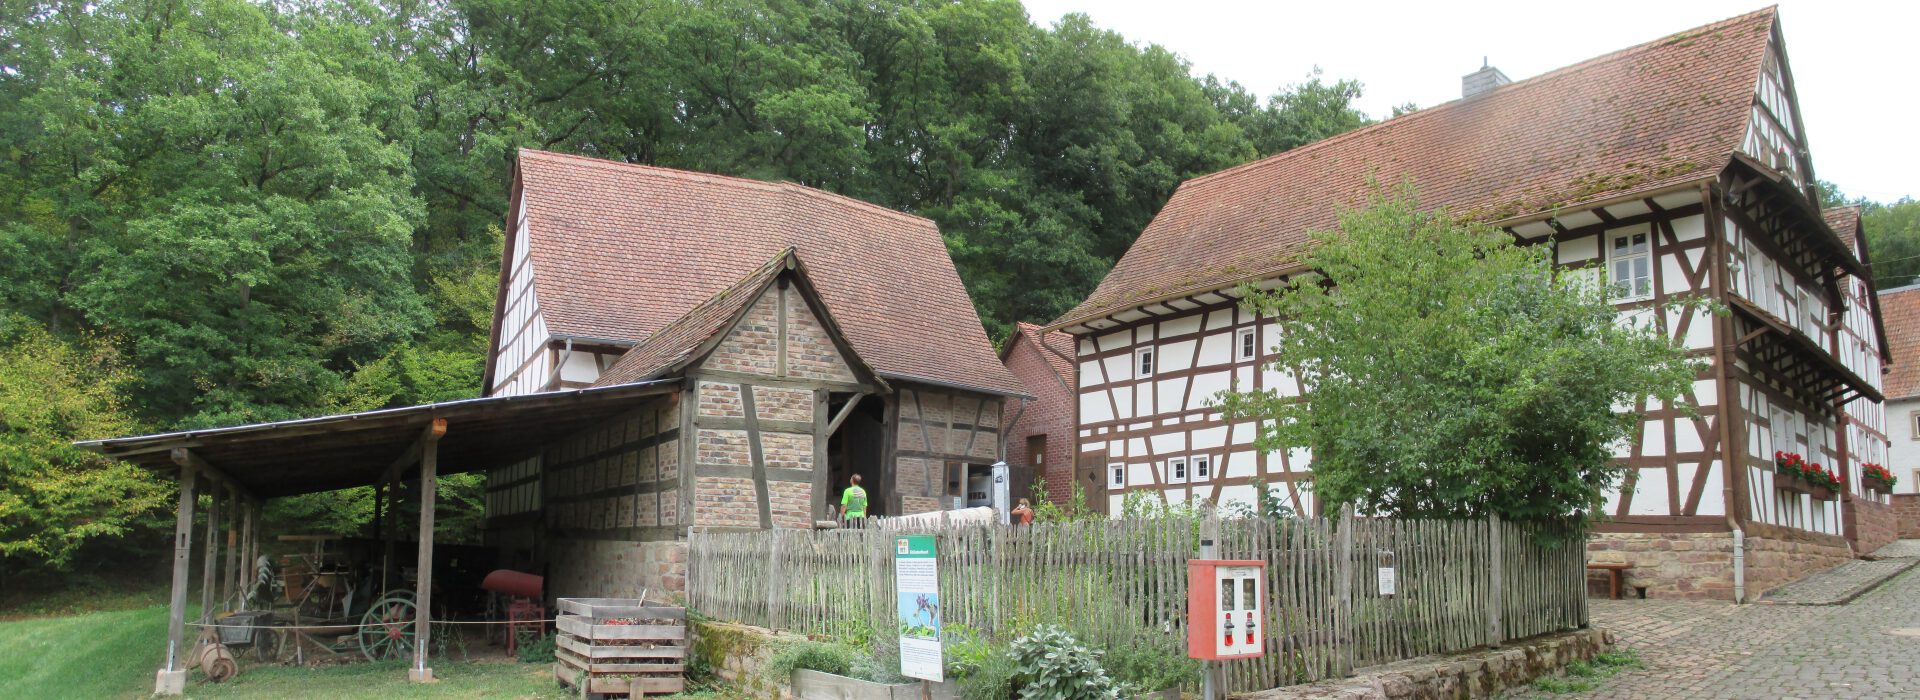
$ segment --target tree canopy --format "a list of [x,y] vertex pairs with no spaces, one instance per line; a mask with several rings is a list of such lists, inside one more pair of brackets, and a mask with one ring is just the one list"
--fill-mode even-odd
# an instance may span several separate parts
[[[1133,43],[1077,14],[1036,25],[1018,1],[557,0],[536,5],[498,0],[400,1],[107,0],[0,3],[0,266],[0,303],[40,330],[33,347],[55,342],[83,355],[107,346],[120,361],[121,432],[220,425],[469,397],[478,393],[514,155],[523,146],[625,161],[803,183],[935,219],[992,337],[1003,338],[1016,321],[1048,321],[1084,298],[1181,181],[1365,124],[1352,104],[1361,86],[1312,76],[1264,97],[1215,76],[1198,76],[1170,49]],[[316,509],[355,510],[366,494],[342,493],[332,503],[284,503],[272,512],[309,524]],[[40,465],[78,458],[63,451],[38,455]]]
[[1230,418],[1260,420],[1259,449],[1310,449],[1315,493],[1328,506],[1351,503],[1363,512],[1415,517],[1477,517],[1495,513],[1514,520],[1569,522],[1592,517],[1622,472],[1611,465],[1613,446],[1632,436],[1640,415],[1617,409],[1647,398],[1674,404],[1691,386],[1697,369],[1652,323],[1624,323],[1594,277],[1556,272],[1551,245],[1520,246],[1504,231],[1455,220],[1445,211],[1421,211],[1411,188],[1376,191],[1366,207],[1340,212],[1338,230],[1316,232],[1305,263],[1313,271],[1274,291],[1245,287],[1244,305],[1255,314],[1283,319],[1273,367],[1300,376],[1306,400],[1271,389],[1222,394],[1223,408]]

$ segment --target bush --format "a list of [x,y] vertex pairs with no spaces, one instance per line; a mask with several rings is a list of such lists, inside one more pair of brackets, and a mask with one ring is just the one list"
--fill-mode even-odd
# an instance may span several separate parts
[[1202,667],[1199,661],[1188,657],[1183,653],[1172,651],[1163,645],[1155,645],[1142,640],[1136,640],[1127,644],[1108,649],[1104,655],[1103,666],[1110,676],[1119,681],[1128,692],[1151,692],[1187,685],[1197,685],[1201,677]]
[[1019,697],[1025,700],[1086,700],[1119,698],[1119,689],[1100,664],[1101,654],[1084,645],[1063,629],[1050,625],[1042,625],[1029,634],[1014,641],[1011,651]]
[[517,656],[522,663],[553,663],[556,659],[556,634],[548,634],[536,640],[528,640],[522,637],[517,646]]
[[789,683],[793,672],[802,669],[813,670],[836,675],[849,676],[862,655],[859,651],[847,645],[810,641],[797,641],[780,647],[772,656],[763,668],[763,673],[769,680],[784,685]]
[[944,629],[946,666],[944,672],[949,681],[958,685],[960,697],[966,700],[1001,700],[1014,697],[1015,665],[1005,646],[997,645],[967,626],[952,623]]

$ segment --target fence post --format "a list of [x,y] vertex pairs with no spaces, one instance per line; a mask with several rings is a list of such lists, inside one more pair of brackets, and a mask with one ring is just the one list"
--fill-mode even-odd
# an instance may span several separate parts
[[1488,646],[1498,649],[1503,643],[1505,638],[1502,618],[1504,603],[1504,534],[1501,520],[1497,513],[1491,513],[1488,518],[1490,564],[1489,568],[1488,625]]
[[1353,530],[1355,521],[1352,503],[1342,504],[1337,541],[1338,558],[1336,562],[1336,575],[1338,590],[1338,609],[1336,626],[1346,642],[1342,647],[1339,659],[1342,665],[1341,676],[1351,675],[1354,667],[1354,650],[1358,643],[1353,613]]
[[767,543],[767,607],[768,628],[776,630],[785,629],[784,611],[785,595],[785,581],[782,569],[783,559],[782,554],[783,544],[780,530],[776,528],[764,531],[763,541]]

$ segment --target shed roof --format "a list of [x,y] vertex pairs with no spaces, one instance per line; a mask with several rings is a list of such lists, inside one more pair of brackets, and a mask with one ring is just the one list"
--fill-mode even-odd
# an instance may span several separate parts
[[1665,37],[1459,100],[1424,109],[1227,170],[1185,181],[1088,299],[1050,325],[1067,326],[1152,301],[1219,288],[1295,268],[1312,231],[1333,228],[1339,207],[1363,203],[1369,176],[1388,185],[1406,179],[1418,188],[1422,203],[1484,221],[1497,221],[1661,190],[1712,177],[1728,166],[1746,131],[1759,74],[1777,19],[1772,7]]
[[637,343],[651,336],[790,246],[807,260],[823,297],[836,315],[850,345],[881,377],[923,381],[999,394],[1021,394],[1020,384],[998,361],[937,228],[930,220],[800,185],[728,177],[531,150],[520,151],[517,188],[526,207],[535,290],[548,329],[556,335],[600,338]]
[[295,420],[80,442],[80,446],[151,469],[173,468],[172,449],[187,448],[261,498],[287,496],[377,483],[392,463],[406,452],[436,418],[447,420],[447,433],[438,440],[439,473],[458,473],[482,469],[532,454],[536,448],[678,388],[678,381],[657,382],[516,396],[490,397]]

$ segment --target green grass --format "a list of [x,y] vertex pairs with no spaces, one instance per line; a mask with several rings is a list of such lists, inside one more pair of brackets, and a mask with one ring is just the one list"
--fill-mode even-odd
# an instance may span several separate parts
[[1575,661],[1567,664],[1563,675],[1542,677],[1532,683],[1532,689],[1541,693],[1556,694],[1582,692],[1594,689],[1602,681],[1626,669],[1642,669],[1646,666],[1639,658],[1637,652],[1631,649],[1621,649],[1600,654],[1590,661]]
[[[166,642],[165,606],[148,606],[139,608],[0,622],[0,688],[8,698],[146,698],[153,690],[154,674],[161,664]],[[362,663],[310,668],[259,665],[249,659],[243,661],[241,676],[222,684],[207,683],[195,673],[189,678],[187,698],[303,698],[316,700],[358,698],[562,698],[573,697],[553,681],[549,666],[499,662],[433,662],[438,684],[410,684],[404,662]]]

